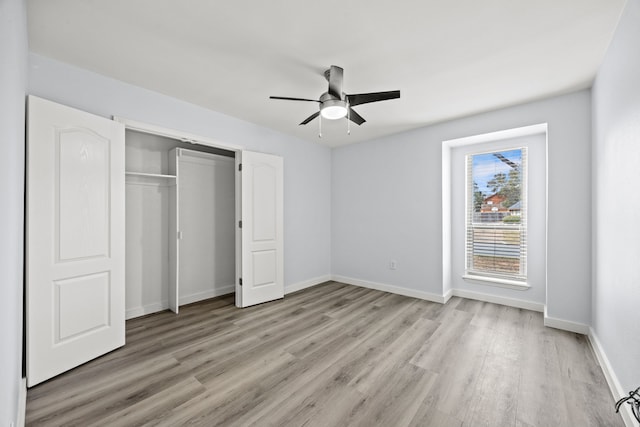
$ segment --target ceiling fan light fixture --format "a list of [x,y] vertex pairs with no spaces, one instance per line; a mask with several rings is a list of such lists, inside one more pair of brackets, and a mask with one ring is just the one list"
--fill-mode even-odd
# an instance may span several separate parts
[[320,112],[323,118],[333,120],[344,118],[347,114],[347,106],[345,101],[341,100],[327,100],[322,103],[320,107]]

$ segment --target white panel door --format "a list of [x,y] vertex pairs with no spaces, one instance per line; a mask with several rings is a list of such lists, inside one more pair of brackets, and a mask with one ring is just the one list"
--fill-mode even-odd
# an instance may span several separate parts
[[27,385],[32,386],[121,346],[125,343],[124,197],[124,126],[120,123],[31,96],[28,101],[26,259],[26,285]]
[[236,304],[241,307],[245,307],[282,298],[284,294],[283,265],[283,158],[273,155],[242,151],[241,185],[242,255],[242,285],[238,287],[241,294]]

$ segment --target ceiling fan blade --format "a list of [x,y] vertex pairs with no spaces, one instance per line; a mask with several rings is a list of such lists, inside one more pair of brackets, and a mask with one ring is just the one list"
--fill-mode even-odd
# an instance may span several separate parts
[[343,68],[338,66],[332,65],[329,70],[329,86],[328,93],[338,99],[342,99],[343,72]]
[[310,116],[298,125],[305,125],[314,119],[319,116],[320,112],[318,111]]
[[347,100],[350,106],[354,106],[368,103],[400,98],[400,93],[399,89],[394,91],[379,92],[358,94],[346,95]]
[[356,111],[351,108],[349,108],[348,116],[347,116],[350,120],[358,125],[360,125],[366,121],[363,117],[359,115]]
[[268,98],[273,99],[286,100],[301,101],[320,102],[319,100],[308,99],[304,98],[285,97],[275,96],[271,96]]

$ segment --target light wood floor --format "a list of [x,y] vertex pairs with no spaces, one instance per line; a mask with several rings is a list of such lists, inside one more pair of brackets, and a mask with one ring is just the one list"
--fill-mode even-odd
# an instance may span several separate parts
[[288,296],[283,300],[241,310],[234,307],[232,295],[182,307],[179,315],[164,312],[128,321],[126,346],[27,391],[27,425],[63,426],[214,425],[237,426],[519,426],[623,426],[603,376],[584,336],[544,327],[541,313],[453,297],[446,305],[330,282]]

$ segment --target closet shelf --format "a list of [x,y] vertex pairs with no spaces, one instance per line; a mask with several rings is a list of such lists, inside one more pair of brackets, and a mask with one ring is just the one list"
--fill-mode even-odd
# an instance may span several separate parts
[[159,174],[148,173],[136,172],[127,171],[125,172],[126,176],[130,176],[145,177],[149,178],[168,179],[175,179],[176,177],[175,175]]

